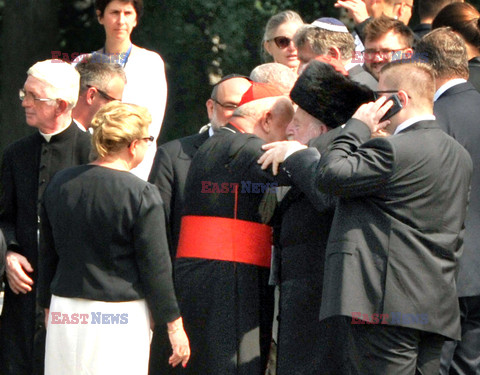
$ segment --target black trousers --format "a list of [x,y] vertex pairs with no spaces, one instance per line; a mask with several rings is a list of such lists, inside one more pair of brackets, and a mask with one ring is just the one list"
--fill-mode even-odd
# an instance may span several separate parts
[[403,327],[382,325],[352,325],[352,362],[355,373],[369,375],[415,375],[438,375],[441,351],[445,338],[441,335]]
[[462,337],[460,342],[452,341],[445,342],[442,350],[440,370],[440,375],[455,375],[459,374],[466,375],[471,375],[480,374],[480,296],[464,297],[459,298],[461,321]]

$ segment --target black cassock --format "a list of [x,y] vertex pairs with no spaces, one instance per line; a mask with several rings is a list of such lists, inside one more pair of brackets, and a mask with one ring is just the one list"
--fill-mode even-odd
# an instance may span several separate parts
[[[262,153],[261,146],[264,142],[253,134],[241,134],[233,125],[229,124],[205,142],[194,157],[187,179],[185,194],[186,199],[179,244],[175,268],[175,279],[177,296],[187,333],[190,339],[192,355],[186,369],[180,371],[191,374],[259,375],[264,373],[270,344],[273,312],[273,290],[268,284],[269,266],[262,266],[239,261],[207,259],[200,257],[184,257],[186,247],[193,251],[209,242],[219,250],[219,257],[224,255],[218,243],[225,244],[225,253],[238,245],[242,246],[258,233],[254,231],[244,235],[227,228],[231,223],[258,226],[260,233],[266,226],[259,212],[260,202],[270,202],[270,207],[274,207],[277,200],[263,198],[267,190],[270,197],[276,197],[272,187],[279,183],[289,183],[286,175],[274,178],[270,171],[262,171],[257,162]],[[186,217],[202,222],[186,237]]]
[[[279,279],[280,283],[279,322],[276,375],[285,375],[296,374],[300,375],[335,374],[338,369],[345,365],[338,354],[334,355],[330,351],[337,336],[330,334],[326,327],[333,324],[337,333],[346,331],[350,323],[342,319],[332,319],[320,322],[319,315],[322,298],[323,276],[327,242],[333,217],[336,199],[332,196],[321,193],[315,190],[303,192],[293,185],[282,200],[276,216],[280,219],[275,226],[276,239],[275,243],[278,250],[280,265]],[[311,141],[310,146],[317,148],[323,155],[327,150],[329,144],[343,129],[337,128]]]
[[[38,212],[40,199],[49,181],[57,171],[71,166],[89,163],[91,145],[90,134],[81,131],[73,121],[66,130],[53,136],[49,143],[38,132],[19,140],[7,147],[3,155],[1,180],[2,190],[0,205],[0,227],[4,234],[9,250],[17,252],[26,257],[35,271],[29,275],[36,283],[38,252],[37,248]],[[1,319],[0,340],[0,365],[2,375],[30,375],[43,373],[45,331],[39,311],[36,307],[36,287],[34,283],[32,292],[17,295],[13,293],[6,282],[4,302]]]

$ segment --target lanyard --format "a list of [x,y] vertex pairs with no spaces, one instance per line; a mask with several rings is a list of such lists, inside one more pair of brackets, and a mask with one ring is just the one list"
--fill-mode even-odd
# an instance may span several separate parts
[[[125,67],[131,52],[133,46],[132,42],[127,52],[123,54],[124,53],[119,54],[119,56],[120,56],[124,55],[122,59],[118,62],[124,69]],[[105,55],[115,55],[113,54],[107,54],[105,48],[106,47],[103,47],[102,54]]]

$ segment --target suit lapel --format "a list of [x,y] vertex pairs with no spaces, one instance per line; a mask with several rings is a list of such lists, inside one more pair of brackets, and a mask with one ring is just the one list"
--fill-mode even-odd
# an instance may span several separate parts
[[181,146],[179,150],[178,158],[185,160],[191,160],[196,153],[200,147],[209,137],[208,131],[186,138],[181,141]]

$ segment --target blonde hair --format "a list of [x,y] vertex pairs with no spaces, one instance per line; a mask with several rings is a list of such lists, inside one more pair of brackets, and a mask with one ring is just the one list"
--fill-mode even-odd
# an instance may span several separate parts
[[91,126],[93,130],[92,144],[94,149],[99,157],[104,157],[109,154],[117,152],[133,141],[144,137],[148,137],[148,127],[152,121],[149,111],[145,108],[137,105],[124,103],[113,101],[102,107],[95,115],[92,121]]
[[272,40],[278,27],[283,24],[292,22],[302,26],[304,23],[300,15],[294,11],[290,10],[286,10],[271,16],[266,25],[264,34],[262,40],[262,53],[265,61],[270,62],[271,56],[265,49],[264,45],[266,41]]
[[384,66],[379,74],[389,86],[389,89],[396,90],[404,90],[408,93],[412,100],[413,107],[424,107],[433,108],[433,100],[435,92],[435,73],[433,68],[427,63],[411,61],[413,62],[392,62]]

